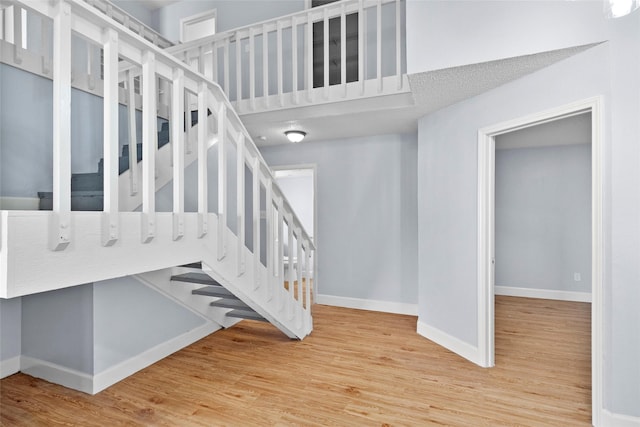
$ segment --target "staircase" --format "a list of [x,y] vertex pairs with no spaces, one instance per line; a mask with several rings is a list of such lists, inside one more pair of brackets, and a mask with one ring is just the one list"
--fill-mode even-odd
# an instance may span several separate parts
[[[65,0],[50,2],[12,1],[14,18],[26,11],[30,23],[42,22],[42,38],[54,40],[50,66],[53,83],[53,191],[39,193],[41,211],[0,211],[0,298],[9,298],[125,276],[134,276],[168,296],[194,307],[226,328],[244,318],[271,322],[290,338],[302,339],[312,331],[310,285],[303,291],[284,284],[311,283],[315,273],[315,246],[284,196],[256,146],[221,88],[214,82],[96,8],[83,0]],[[70,111],[72,32],[103,52],[103,78],[93,83],[102,88],[104,111],[103,157],[94,173],[71,174]],[[135,128],[135,108],[142,111],[142,142],[119,149],[118,130],[118,108],[124,95],[130,114],[130,130]],[[156,211],[156,192],[169,185],[173,201],[170,212]],[[197,161],[196,186],[187,189],[186,167]],[[186,192],[197,195],[197,212],[185,211]],[[158,113],[166,110],[168,118],[157,131]],[[217,200],[209,200],[208,185],[217,185]],[[15,24],[13,40],[20,40],[21,25]],[[13,43],[17,57],[25,53],[22,45]],[[208,159],[213,152],[218,159],[212,167]],[[139,90],[133,83],[139,78]]]
[[[199,295],[213,298],[209,305],[212,307],[217,307],[225,309],[229,309],[225,314],[228,318],[249,319],[253,320],[266,321],[266,319],[215,280],[205,273],[190,272],[192,273],[184,273],[171,276],[171,281],[181,283],[193,283],[206,286],[191,290],[192,295]],[[190,265],[196,268],[201,268],[201,262]]]
[[[103,211],[104,165],[104,159],[101,159],[98,164],[98,170],[94,173],[75,173],[71,175],[71,211]],[[129,144],[123,145],[121,154],[118,160],[118,174],[121,175],[130,169]],[[39,204],[39,210],[52,210],[53,202],[53,192],[38,192]],[[162,125],[161,129],[158,133],[158,150],[169,143],[169,123],[165,121]],[[142,144],[138,143],[134,151],[137,153],[135,164],[141,162],[142,158]],[[197,120],[193,124],[197,124]]]

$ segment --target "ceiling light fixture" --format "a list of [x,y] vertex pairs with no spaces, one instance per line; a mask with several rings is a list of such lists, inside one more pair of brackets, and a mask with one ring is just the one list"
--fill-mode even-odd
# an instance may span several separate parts
[[294,143],[298,143],[302,141],[305,137],[306,136],[306,132],[298,130],[290,130],[284,132],[290,142]]
[[617,18],[628,15],[639,7],[640,7],[640,0],[609,0],[609,13],[611,18]]

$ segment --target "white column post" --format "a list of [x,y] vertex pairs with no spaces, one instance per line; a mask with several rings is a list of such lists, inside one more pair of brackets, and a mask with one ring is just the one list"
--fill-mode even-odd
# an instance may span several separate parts
[[138,193],[138,185],[139,183],[137,161],[137,141],[136,100],[134,78],[132,70],[128,70],[127,73],[128,123],[129,147],[129,160],[130,182],[130,192],[132,196]]
[[179,68],[174,70],[173,76],[172,93],[171,99],[172,103],[171,114],[171,134],[173,157],[173,239],[178,240],[184,236],[184,169],[185,165],[184,154],[184,128],[185,118],[184,114],[185,110],[184,105],[184,71]]
[[207,137],[207,98],[208,88],[206,82],[201,81],[198,86],[198,142],[197,146],[198,162],[198,238],[204,237],[208,231],[208,189],[207,180],[208,182],[207,159],[208,144]]
[[329,85],[330,81],[329,76],[329,28],[328,9],[324,7],[323,28],[323,66],[324,95],[327,100],[329,96]]
[[365,65],[366,63],[364,59],[365,54],[364,49],[364,39],[365,35],[364,22],[364,13],[363,0],[359,0],[358,5],[358,79],[360,86],[361,95],[364,95],[365,89]]
[[341,53],[340,57],[341,63],[341,83],[343,91],[343,98],[346,98],[347,95],[346,68],[346,22],[345,3],[342,4],[340,21],[341,27],[340,33],[341,47]]
[[283,107],[283,59],[282,22],[278,20],[276,24],[277,32],[276,30],[277,48],[277,79],[278,101],[279,105]]
[[306,64],[306,81],[307,97],[309,102],[312,102],[313,98],[312,94],[314,85],[313,78],[313,24],[312,15],[310,11],[307,15],[307,28],[306,53],[307,57]]
[[237,229],[238,231],[237,240],[237,275],[240,276],[245,273],[245,254],[244,250],[245,246],[245,152],[245,137],[243,133],[240,133],[237,143],[237,147],[236,186]]
[[261,176],[259,156],[256,156],[253,160],[252,169],[253,185],[252,189],[253,201],[253,213],[252,217],[253,221],[253,250],[254,284],[254,291],[260,287],[260,257],[261,253],[260,228],[261,217],[260,194],[261,187],[260,184],[260,174]]
[[155,54],[150,51],[144,51],[142,58],[142,86],[143,114],[142,127],[143,131],[142,152],[142,219],[141,238],[143,243],[148,243],[156,236],[155,189],[155,163],[157,147],[157,133],[156,88]]
[[226,105],[221,103],[217,118],[218,122],[218,212],[217,260],[221,261],[226,255],[227,246],[226,241],[227,183],[227,178],[226,152],[225,145],[226,147],[227,130]]
[[277,297],[279,301],[279,310],[283,310],[283,306],[284,282],[284,242],[283,240],[284,226],[283,205],[282,198],[278,198],[277,202],[278,220],[277,218],[278,234],[278,241],[277,262],[278,276]]
[[266,253],[267,275],[267,301],[270,301],[273,297],[274,270],[273,266],[274,262],[273,259],[274,255],[273,250],[274,245],[273,224],[273,193],[272,189],[273,181],[271,177],[268,177],[266,184],[266,213],[265,211],[266,219]]
[[251,108],[255,110],[255,53],[255,42],[254,38],[253,27],[249,29],[249,68],[250,72],[249,78],[250,96],[250,100]]
[[396,6],[395,11],[396,16],[395,23],[396,30],[395,34],[396,42],[396,66],[397,84],[397,88],[399,91],[402,87],[403,77],[402,70],[402,59],[401,28],[402,30],[401,21],[401,0],[396,0],[395,5]]
[[377,19],[376,38],[376,49],[377,71],[377,83],[378,93],[382,93],[382,27],[382,0],[377,0],[376,15]]
[[269,57],[268,46],[268,34],[266,24],[263,24],[262,30],[263,38],[263,53],[262,51],[263,57],[263,97],[266,107],[270,106],[269,105],[269,95],[268,62]]
[[103,171],[103,195],[104,211],[102,221],[102,245],[111,246],[117,241],[119,232],[119,186],[118,182],[119,176],[119,138],[118,129],[119,109],[118,66],[118,48],[119,42],[118,33],[111,28],[104,31],[104,84],[103,107],[104,118],[103,133],[103,154],[104,158]]
[[298,39],[297,28],[296,24],[295,17],[292,17],[291,21],[292,31],[292,99],[294,104],[298,104]]
[[56,6],[54,14],[53,47],[53,203],[49,232],[50,248],[55,251],[65,249],[70,242],[71,226],[71,147],[70,143],[71,125],[71,13],[70,6],[65,0],[59,0]]

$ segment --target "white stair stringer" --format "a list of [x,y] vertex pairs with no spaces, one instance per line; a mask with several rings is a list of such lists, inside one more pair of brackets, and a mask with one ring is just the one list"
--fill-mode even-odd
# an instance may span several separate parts
[[226,317],[226,313],[231,309],[216,307],[210,305],[211,299],[192,294],[192,290],[202,287],[202,285],[194,283],[177,283],[170,278],[175,274],[191,271],[191,269],[176,267],[175,268],[153,271],[140,274],[134,276],[136,279],[153,288],[167,297],[194,311],[219,325],[223,328],[229,328],[243,319]]

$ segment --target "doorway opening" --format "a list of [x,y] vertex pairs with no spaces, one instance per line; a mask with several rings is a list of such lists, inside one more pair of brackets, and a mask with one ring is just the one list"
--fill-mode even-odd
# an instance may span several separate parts
[[602,190],[603,186],[602,165],[602,101],[600,96],[550,110],[480,129],[478,135],[478,261],[477,269],[478,277],[478,364],[485,367],[492,367],[495,363],[495,326],[494,322],[495,280],[495,185],[496,163],[496,137],[512,132],[555,121],[589,113],[591,117],[591,215],[590,234],[591,302],[591,335],[592,417],[594,423],[598,423],[602,409],[603,365],[602,345],[603,339],[603,292],[602,288],[603,260],[603,245],[604,241],[602,223],[603,210]]
[[[314,244],[317,248],[317,192],[316,165],[310,164],[305,164],[301,165],[291,165],[272,167],[277,184],[284,195]],[[317,301],[317,293],[318,281],[314,274],[312,278],[314,284],[313,289],[312,301]],[[310,271],[315,273],[317,265],[317,251],[314,251],[314,256],[311,263]],[[284,252],[288,254],[286,247]]]

